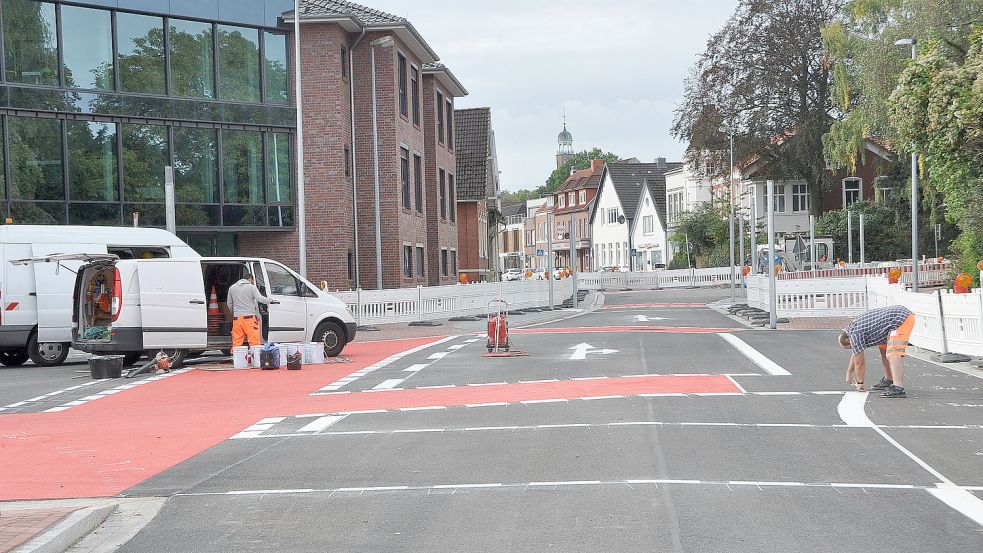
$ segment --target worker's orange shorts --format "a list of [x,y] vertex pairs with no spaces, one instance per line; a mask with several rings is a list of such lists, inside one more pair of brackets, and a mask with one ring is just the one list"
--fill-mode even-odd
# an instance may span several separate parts
[[887,358],[896,357],[901,358],[905,357],[905,348],[906,348],[915,323],[915,317],[913,314],[908,316],[902,324],[894,331],[890,335],[886,344],[882,344],[880,347],[882,351],[886,351]]
[[249,346],[253,346],[262,345],[262,340],[260,332],[260,319],[254,316],[252,317],[236,317],[233,322],[232,335],[232,347],[240,347],[245,339]]

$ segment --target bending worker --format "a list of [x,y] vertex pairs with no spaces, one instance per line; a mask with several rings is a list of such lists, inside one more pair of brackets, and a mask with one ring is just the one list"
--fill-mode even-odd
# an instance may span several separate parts
[[247,273],[238,281],[229,288],[228,295],[228,302],[233,313],[232,347],[240,347],[245,339],[250,346],[262,345],[262,341],[260,329],[261,320],[258,303],[269,304],[274,300],[264,297],[254,283],[254,275]]
[[890,306],[871,310],[855,319],[850,325],[839,334],[838,341],[843,348],[853,352],[847,371],[847,382],[856,384],[858,391],[864,391],[865,362],[864,349],[879,345],[885,376],[871,388],[884,391],[880,397],[893,398],[905,398],[903,363],[907,344],[915,323],[915,318],[912,312],[903,306]]

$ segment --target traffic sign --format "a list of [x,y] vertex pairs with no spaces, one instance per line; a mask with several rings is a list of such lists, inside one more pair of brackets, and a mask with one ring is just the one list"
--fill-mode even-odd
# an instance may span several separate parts
[[537,249],[537,251],[536,255],[539,256],[544,256],[545,254],[545,250],[543,249]]
[[684,246],[687,253],[692,253],[694,248],[692,242],[687,241]]
[[801,236],[802,235],[797,235],[796,238],[792,253],[797,254],[801,254],[806,252],[806,246]]

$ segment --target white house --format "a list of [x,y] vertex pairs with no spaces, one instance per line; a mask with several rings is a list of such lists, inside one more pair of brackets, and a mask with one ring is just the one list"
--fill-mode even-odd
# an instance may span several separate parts
[[669,261],[668,236],[666,224],[666,214],[664,201],[666,197],[662,184],[657,178],[649,181],[643,192],[636,210],[636,215],[632,227],[632,244],[636,253],[636,270],[648,271],[664,268]]
[[699,205],[712,201],[713,197],[714,184],[706,171],[698,172],[690,163],[665,173],[666,185],[666,223],[669,228],[673,228],[683,213],[694,211]]
[[[666,163],[663,158],[654,163],[619,162],[607,164],[602,177],[595,206],[591,214],[592,244],[596,267],[616,267],[628,270],[645,270],[657,264],[666,262],[666,237],[664,204],[660,205],[665,197],[665,175],[667,171],[678,168],[680,163]],[[658,259],[660,263],[654,263],[652,259]]]

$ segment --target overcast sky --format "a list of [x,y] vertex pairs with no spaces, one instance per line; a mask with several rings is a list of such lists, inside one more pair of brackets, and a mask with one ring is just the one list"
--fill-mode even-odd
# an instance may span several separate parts
[[598,147],[621,156],[653,161],[657,156],[679,161],[685,148],[669,134],[673,111],[681,96],[683,80],[711,34],[719,29],[734,10],[738,0],[565,0],[416,0],[359,0],[367,6],[408,18],[471,94],[457,101],[457,107],[491,107],[503,189],[535,188],[543,184],[555,167],[556,137],[562,129],[562,111],[566,108],[568,129],[573,134],[575,151]]

